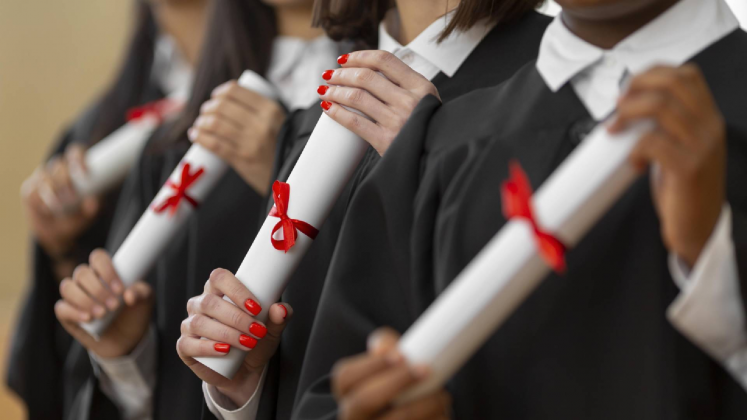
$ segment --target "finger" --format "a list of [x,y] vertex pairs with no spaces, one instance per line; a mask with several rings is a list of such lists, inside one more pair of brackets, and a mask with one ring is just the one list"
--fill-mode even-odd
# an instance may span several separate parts
[[[105,308],[100,304],[92,299],[84,290],[80,284],[75,280],[66,277],[60,284],[60,294],[62,298],[77,309],[88,313],[97,318],[102,317],[106,312]],[[74,277],[79,277],[82,275],[79,271],[83,266],[79,266],[74,273]],[[93,273],[88,270],[89,275],[93,276]]]
[[112,260],[107,251],[99,248],[91,252],[89,259],[89,264],[99,277],[111,290],[114,294],[118,295],[122,293],[124,289],[122,281],[117,273]]
[[[244,334],[248,334],[257,339],[263,339],[267,334],[267,328],[264,324],[257,321],[251,316],[233,304],[214,294],[204,294],[189,300],[188,305],[188,313],[192,315],[201,314],[211,318],[224,325]],[[215,339],[221,341],[219,337]]]
[[37,193],[43,204],[46,209],[46,213],[54,215],[59,215],[63,213],[63,207],[62,200],[57,195],[53,186],[53,182],[50,175],[46,171],[42,171],[39,175],[39,178],[37,186]]
[[87,294],[99,305],[104,305],[111,310],[115,310],[119,305],[118,297],[113,293],[109,289],[94,269],[84,266],[79,266],[73,274],[73,278],[75,281],[83,290]]
[[377,149],[382,145],[376,140],[383,134],[382,127],[362,116],[346,109],[339,105],[324,100],[321,105],[325,113],[331,118],[341,125],[364,139],[369,139],[370,144]]
[[228,120],[239,128],[245,127],[246,121],[246,115],[253,114],[257,111],[247,108],[233,101],[221,98],[222,99],[212,99],[205,102],[200,109],[200,115],[214,115],[219,116]]
[[631,95],[635,95],[643,92],[656,91],[665,92],[677,99],[689,112],[697,114],[701,106],[691,86],[691,82],[679,68],[664,66],[656,66],[637,76],[632,79],[626,92],[621,99]]
[[327,101],[350,107],[355,109],[363,113],[379,123],[386,126],[394,126],[395,122],[396,116],[388,106],[363,89],[353,88],[342,86],[329,86],[321,85],[318,90],[321,99]]
[[125,303],[129,306],[133,306],[141,302],[144,302],[152,299],[153,294],[152,287],[146,283],[138,281],[124,291],[123,296]]
[[231,345],[245,351],[249,351],[257,345],[258,339],[254,338],[235,329],[227,326],[207,316],[199,314],[192,315],[182,322],[181,331],[183,335],[193,336],[206,338],[214,341]]
[[94,197],[87,197],[82,200],[80,208],[81,212],[81,216],[85,219],[90,219],[94,217],[98,212],[100,207],[100,203],[98,198]]
[[367,353],[363,353],[358,355],[343,359],[339,361],[333,366],[332,373],[332,389],[333,393],[338,400],[345,396],[365,379],[385,369],[390,365],[383,356],[372,356]]
[[220,357],[226,355],[230,349],[226,343],[221,343],[211,340],[185,336],[181,336],[177,343],[177,352],[184,361],[187,358],[212,357]]
[[399,341],[400,334],[394,330],[388,327],[383,327],[376,330],[368,336],[367,345],[369,352],[374,355],[386,355],[395,350]]
[[426,374],[424,370],[411,368],[402,362],[376,374],[359,386],[354,388],[347,398],[343,398],[341,407],[353,418],[366,418],[379,412],[389,406],[397,395],[420,380],[424,378]]
[[678,143],[674,141],[665,133],[659,130],[654,130],[641,138],[636,146],[631,153],[629,159],[632,165],[640,170],[645,169],[651,162],[658,162],[665,171],[679,171],[682,166],[687,164],[691,159]]
[[48,205],[44,202],[39,193],[39,189],[41,181],[41,169],[37,169],[30,177],[23,182],[21,189],[21,193],[29,208],[36,214],[44,218],[51,218],[53,215]]
[[[408,90],[416,88],[428,80],[420,74],[413,70],[393,54],[380,50],[364,50],[350,53],[338,58],[338,62],[345,68],[354,68],[358,67],[371,69],[382,73],[388,79],[394,83]],[[341,63],[344,59],[345,63]]]
[[339,69],[326,71],[322,76],[330,85],[338,85],[366,90],[375,97],[388,104],[396,104],[401,103],[412,104],[413,98],[409,91],[389,80],[375,71],[367,68],[343,68]]
[[88,171],[87,166],[85,162],[85,148],[78,144],[73,143],[68,146],[65,151],[65,156],[69,167],[72,168],[74,167],[82,173],[87,175]]
[[201,145],[225,160],[231,158],[237,153],[236,145],[231,141],[211,133],[195,128],[189,128],[188,135],[193,142]]
[[202,115],[195,120],[193,127],[206,132],[222,137],[230,141],[235,144],[237,143],[232,139],[236,139],[239,136],[241,127],[232,122],[230,119],[214,114],[210,114],[206,115]]
[[262,306],[256,297],[230,272],[224,269],[215,269],[211,274],[205,291],[209,293],[213,293],[221,296],[225,295],[240,308],[253,316],[259,315],[262,310]]
[[444,390],[440,391],[418,399],[390,410],[380,420],[430,420],[447,414],[451,405],[451,396]]
[[697,132],[692,123],[695,119],[686,109],[669,95],[661,92],[644,92],[628,97],[619,103],[617,116],[610,129],[613,132],[619,131],[634,122],[646,119],[653,119],[662,130],[670,134],[673,140],[680,142],[684,145],[693,146],[698,143]]
[[49,172],[51,176],[52,186],[57,196],[61,201],[64,207],[68,208],[74,206],[78,200],[77,194],[73,188],[68,168],[66,163],[63,159],[57,158],[50,162]]
[[250,110],[259,111],[266,102],[271,101],[260,94],[240,86],[234,79],[221,85],[214,89],[211,96],[212,98],[223,99],[229,99]]
[[73,306],[69,303],[64,300],[59,300],[55,305],[55,312],[56,316],[60,322],[67,322],[71,323],[88,322],[92,320],[91,316],[88,312],[80,310]]

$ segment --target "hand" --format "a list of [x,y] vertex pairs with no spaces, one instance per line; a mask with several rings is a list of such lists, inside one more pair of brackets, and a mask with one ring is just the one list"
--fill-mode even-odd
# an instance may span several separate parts
[[611,132],[618,132],[633,121],[650,118],[657,122],[657,129],[643,137],[629,158],[635,166],[642,169],[652,163],[658,164],[661,172],[652,178],[654,199],[661,222],[662,238],[668,249],[693,267],[717,223],[725,198],[726,137],[724,120],[699,69],[694,65],[688,64],[678,68],[666,67],[656,67],[634,78],[627,93],[619,99],[617,120],[609,127]]
[[379,329],[369,337],[369,352],[341,360],[334,366],[332,374],[332,390],[339,407],[339,419],[344,420],[383,419],[389,420],[400,419],[414,420],[421,419],[447,419],[451,410],[451,397],[444,389],[399,406],[393,406],[393,402],[403,391],[426,378],[428,374],[427,368],[409,367],[396,349],[399,335],[390,329]]
[[[343,65],[342,69],[326,71],[322,76],[331,86],[322,85],[317,90],[323,100],[321,106],[330,117],[368,142],[382,157],[417,105],[426,95],[433,95],[440,98],[436,87],[427,79],[412,69],[392,54],[384,51],[357,51],[341,56],[337,61]],[[338,105],[339,104],[355,109],[370,117],[373,122]]]
[[98,198],[92,197],[81,199],[73,188],[70,176],[70,168],[74,165],[85,171],[83,147],[76,145],[69,145],[66,150],[64,157],[54,157],[44,166],[37,169],[22,185],[21,192],[25,209],[35,237],[48,255],[55,260],[62,259],[74,248],[75,241],[94,220],[98,213],[100,205]]
[[285,117],[284,109],[275,101],[268,99],[259,94],[239,86],[236,81],[229,81],[219,86],[213,91],[211,99],[202,105],[200,115],[188,132],[190,139],[211,151],[229,163],[238,174],[259,194],[264,195],[268,193],[277,137]]
[[[182,322],[181,330],[182,334],[177,343],[177,351],[183,362],[201,379],[207,383],[216,386],[218,390],[229,398],[239,407],[243,406],[253,394],[259,382],[263,369],[277,349],[281,334],[293,314],[291,307],[284,303],[277,303],[270,306],[267,326],[253,318],[261,312],[261,307],[256,297],[229,271],[222,269],[215,269],[205,285],[204,293],[189,300],[187,304],[188,318]],[[227,354],[232,346],[248,352],[237,374],[230,380],[217,373],[195,360],[196,357],[219,357]],[[242,307],[238,307],[222,298],[227,295],[233,302],[239,303]]]
[[[76,268],[72,278],[64,279],[60,285],[61,300],[56,303],[55,312],[58,319],[67,331],[88,350],[103,358],[114,358],[129,354],[143,338],[149,328],[153,303],[152,288],[144,282],[138,282],[126,290],[116,272],[107,251],[96,249],[90,255],[89,265],[82,264]],[[121,305],[120,298],[124,299],[124,307],[110,326],[97,341],[77,324],[101,318],[109,311],[115,310]]]

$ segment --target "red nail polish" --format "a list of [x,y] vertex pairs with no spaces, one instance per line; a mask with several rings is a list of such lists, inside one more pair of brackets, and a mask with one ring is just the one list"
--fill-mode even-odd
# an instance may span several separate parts
[[322,78],[325,80],[330,80],[334,72],[334,70],[328,70],[323,73]]
[[247,299],[244,304],[246,308],[249,312],[250,313],[255,316],[259,314],[260,313],[262,309],[260,304],[255,301],[251,299]]
[[345,54],[338,57],[337,62],[341,65],[346,64],[347,60],[348,62],[349,54]]
[[258,341],[254,338],[250,336],[242,334],[241,333],[239,340],[240,343],[244,346],[251,349],[255,347]]
[[230,345],[225,343],[217,343],[214,345],[214,349],[219,352],[224,353],[228,353],[230,350]]
[[327,91],[329,87],[326,85],[322,85],[318,87],[317,91],[319,95],[324,95]]
[[287,309],[284,305],[280,304],[282,305],[278,305],[283,309],[284,313],[283,318],[284,319],[287,317],[288,313]]
[[258,323],[255,322],[251,324],[249,328],[249,332],[256,337],[261,339],[262,338],[266,335],[267,331],[266,327]]
[[325,111],[329,110],[332,104],[331,103],[331,102],[326,101],[322,101],[320,105]]

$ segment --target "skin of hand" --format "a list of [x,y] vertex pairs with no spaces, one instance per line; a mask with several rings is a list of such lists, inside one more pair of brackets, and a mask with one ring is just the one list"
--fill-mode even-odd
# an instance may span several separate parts
[[678,67],[658,66],[633,78],[628,90],[619,100],[616,120],[608,128],[613,133],[620,131],[633,122],[643,119],[651,119],[656,122],[657,128],[642,138],[630,157],[631,164],[642,170],[653,164],[657,165],[658,172],[652,178],[653,197],[661,223],[661,235],[667,248],[693,267],[718,222],[725,200],[726,154],[726,129],[724,119],[699,68],[691,63]]
[[95,197],[81,198],[73,188],[70,173],[71,167],[75,166],[85,173],[84,150],[80,145],[69,145],[63,156],[54,157],[45,165],[37,169],[22,185],[21,193],[25,211],[35,237],[45,251],[54,260],[62,259],[73,249],[76,240],[95,219],[98,214],[100,206],[99,198]]
[[[432,95],[440,99],[437,89],[430,81],[412,69],[391,53],[378,50],[356,51],[342,56],[337,60],[343,67],[339,69],[326,71],[322,77],[329,85],[321,85],[317,91],[323,101],[321,105],[327,115],[365,140],[383,156],[420,101],[427,95]],[[344,108],[340,104],[355,109],[370,117],[371,121]]]
[[[65,329],[88,350],[103,358],[114,358],[129,354],[145,336],[149,328],[153,303],[153,295],[151,287],[147,283],[137,282],[126,291],[114,268],[111,258],[105,250],[97,249],[91,253],[88,265],[83,264],[76,268],[72,277],[64,279],[59,286],[62,299],[55,304],[55,314]],[[121,298],[124,302],[124,306],[117,317],[101,337],[98,342],[77,324],[101,318],[109,311],[115,310],[122,305]]]
[[201,145],[225,160],[258,194],[267,195],[269,188],[277,136],[285,118],[285,111],[276,101],[268,99],[259,94],[239,86],[236,81],[229,81],[219,86],[214,90],[210,99],[202,105],[200,115],[188,131],[188,135],[191,141]]
[[428,377],[429,372],[425,367],[409,367],[396,348],[400,336],[391,329],[381,328],[370,335],[368,352],[340,360],[334,367],[332,373],[332,390],[339,407],[338,418],[342,420],[359,420],[370,419],[393,420],[448,419],[451,411],[451,397],[444,389],[405,404],[394,406],[393,402],[404,390]]
[[[204,293],[189,300],[187,306],[189,317],[182,322],[181,330],[182,334],[177,343],[177,351],[182,360],[200,379],[212,385],[229,398],[239,407],[243,406],[254,393],[266,365],[277,349],[282,332],[292,316],[292,308],[287,303],[275,303],[270,307],[267,324],[257,321],[254,317],[261,312],[261,307],[257,298],[229,271],[222,269],[215,269],[205,285]],[[217,373],[195,360],[198,357],[221,357],[228,353],[232,346],[248,352],[237,374],[230,380]],[[223,299],[224,295],[240,305],[237,306]]]

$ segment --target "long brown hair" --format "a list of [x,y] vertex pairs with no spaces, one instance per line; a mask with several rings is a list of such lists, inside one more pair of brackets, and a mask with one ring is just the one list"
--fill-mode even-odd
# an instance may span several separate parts
[[[396,5],[394,0],[316,0],[314,7],[313,25],[323,27],[330,38],[340,41],[344,39],[353,41],[363,48],[376,48],[378,41],[378,25],[384,18],[387,11]],[[439,42],[446,38],[455,30],[465,30],[470,28],[480,20],[485,19],[492,23],[499,24],[518,19],[526,13],[540,6],[545,0],[461,0],[455,11],[454,17],[444,30],[439,38]]]
[[206,34],[201,51],[189,101],[180,115],[168,130],[164,131],[163,138],[154,140],[152,144],[158,148],[159,143],[167,144],[186,139],[186,132],[199,114],[201,105],[210,98],[212,90],[219,85],[229,80],[238,78],[244,70],[248,69],[264,76],[270,64],[273,42],[277,34],[277,25],[273,9],[258,0],[213,0]]

